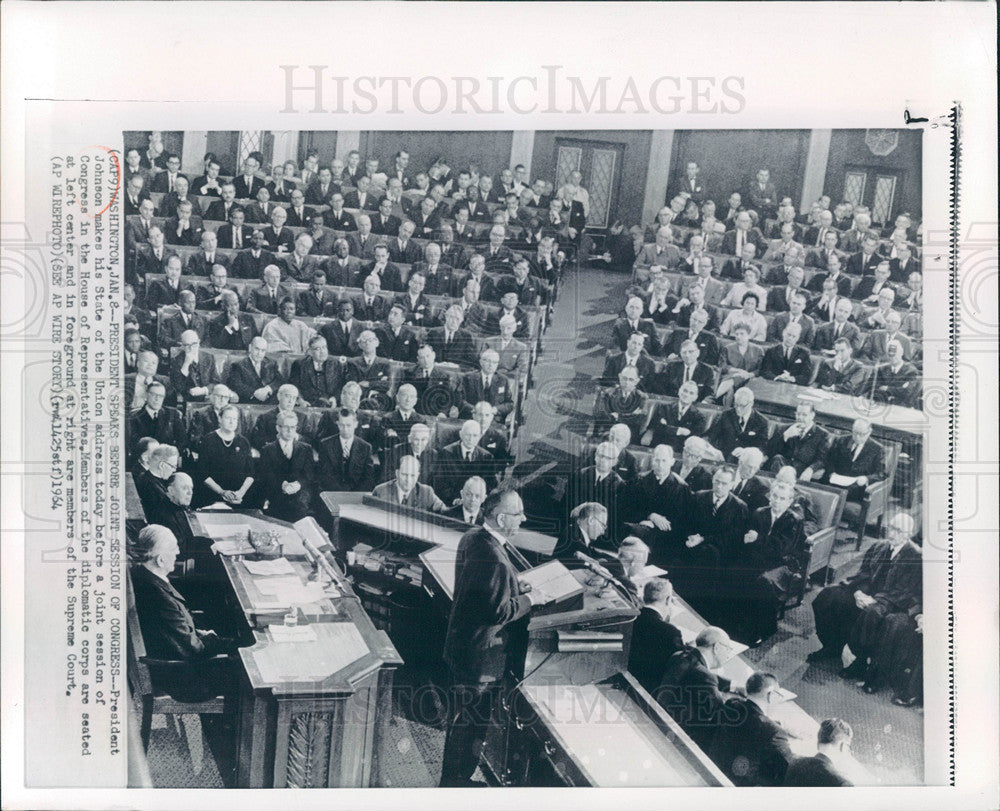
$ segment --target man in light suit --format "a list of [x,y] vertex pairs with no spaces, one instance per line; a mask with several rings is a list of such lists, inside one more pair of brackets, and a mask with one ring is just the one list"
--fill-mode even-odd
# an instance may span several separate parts
[[702,288],[704,293],[703,301],[707,305],[719,305],[726,295],[726,288],[722,283],[713,277],[714,261],[711,256],[705,256],[701,258],[696,276],[690,281],[685,280],[686,284],[683,289],[683,297],[677,304],[678,311],[691,301],[690,290],[697,285]]
[[413,456],[406,455],[400,459],[395,478],[382,484],[377,485],[372,492],[373,497],[392,503],[426,511],[441,512],[446,506],[429,485],[419,483],[420,465]]
[[674,238],[673,231],[670,226],[664,226],[657,231],[655,244],[645,245],[633,264],[633,270],[637,281],[644,282],[649,279],[649,268],[654,265],[674,269],[680,264],[681,256],[679,249],[673,244]]

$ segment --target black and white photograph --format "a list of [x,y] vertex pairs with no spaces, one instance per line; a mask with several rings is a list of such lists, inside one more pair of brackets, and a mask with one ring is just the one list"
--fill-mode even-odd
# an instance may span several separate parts
[[124,133],[126,269],[124,341],[129,580],[129,683],[152,785],[159,787],[749,786],[918,785],[923,781],[923,235],[920,131],[824,130],[418,132],[132,131]]

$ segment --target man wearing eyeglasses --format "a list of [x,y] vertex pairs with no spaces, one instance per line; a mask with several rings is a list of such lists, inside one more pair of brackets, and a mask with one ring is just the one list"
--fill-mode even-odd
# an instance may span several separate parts
[[544,600],[519,584],[514,559],[521,555],[509,546],[525,518],[522,500],[514,490],[493,492],[483,504],[484,524],[463,534],[457,550],[454,597],[445,641],[444,658],[450,669],[453,681],[448,710],[449,721],[445,741],[440,786],[445,787],[473,786],[472,777],[477,767],[496,702],[509,687],[522,679],[528,639],[527,625],[531,608]]

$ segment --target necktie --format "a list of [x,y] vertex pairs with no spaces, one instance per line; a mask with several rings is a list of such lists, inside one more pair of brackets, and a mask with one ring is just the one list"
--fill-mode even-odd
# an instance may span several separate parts
[[841,323],[837,323],[835,327],[834,333],[835,339],[840,337],[842,329],[842,325]]
[[485,379],[485,389],[489,389],[491,385],[491,380],[493,379],[489,376],[488,375]]
[[172,193],[175,189],[175,176],[168,173],[168,191]]
[[685,366],[684,382],[689,382],[691,379],[691,366]]
[[471,462],[472,460],[472,455],[471,451],[467,451],[464,455],[467,462]]
[[128,364],[131,366],[135,366],[136,362],[136,355],[133,353],[129,353],[128,356]]

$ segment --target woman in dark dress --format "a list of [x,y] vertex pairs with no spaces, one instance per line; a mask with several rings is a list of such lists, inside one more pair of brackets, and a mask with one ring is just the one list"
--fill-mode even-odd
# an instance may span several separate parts
[[236,433],[239,420],[239,410],[230,404],[221,411],[219,428],[203,437],[198,446],[198,467],[201,475],[197,502],[199,506],[222,501],[233,507],[249,507],[247,495],[253,484],[253,465],[250,442],[243,436]]

